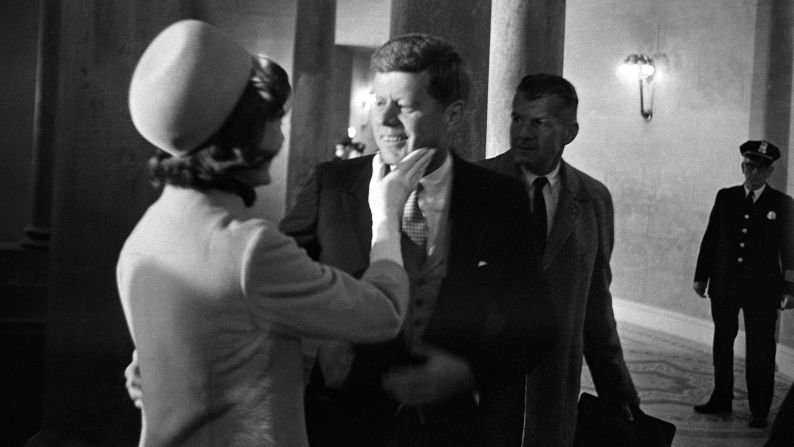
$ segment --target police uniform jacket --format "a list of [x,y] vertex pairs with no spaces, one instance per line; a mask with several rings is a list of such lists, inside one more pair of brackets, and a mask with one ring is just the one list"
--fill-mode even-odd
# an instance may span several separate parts
[[770,305],[777,304],[780,293],[794,293],[794,235],[792,226],[794,217],[794,200],[787,195],[767,185],[752,207],[747,208],[745,187],[739,185],[718,191],[705,234],[701,244],[695,272],[695,281],[709,282],[708,292],[712,296],[725,295],[740,286],[752,285],[760,294],[770,295]]

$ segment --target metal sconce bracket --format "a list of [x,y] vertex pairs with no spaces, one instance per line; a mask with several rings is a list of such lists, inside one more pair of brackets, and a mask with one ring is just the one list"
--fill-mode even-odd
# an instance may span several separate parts
[[640,111],[641,115],[646,121],[650,121],[653,116],[653,87],[652,83],[656,70],[655,63],[652,57],[644,53],[632,54],[628,55],[621,66],[621,70],[626,76],[635,77],[639,80],[640,100]]

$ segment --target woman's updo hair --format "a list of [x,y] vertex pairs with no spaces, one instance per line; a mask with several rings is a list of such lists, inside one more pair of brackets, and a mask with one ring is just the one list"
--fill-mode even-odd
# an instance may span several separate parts
[[238,194],[247,206],[251,206],[257,198],[253,187],[237,180],[232,173],[258,168],[271,157],[258,149],[267,121],[278,120],[286,114],[286,104],[291,92],[288,76],[284,69],[270,58],[258,57],[253,60],[251,78],[232,112],[218,131],[196,149],[183,157],[175,157],[163,151],[159,151],[149,160],[149,168],[156,188],[165,184],[200,189],[217,189]]

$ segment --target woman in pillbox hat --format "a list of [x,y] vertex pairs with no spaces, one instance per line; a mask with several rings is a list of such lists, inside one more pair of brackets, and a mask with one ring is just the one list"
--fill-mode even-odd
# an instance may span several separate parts
[[142,56],[133,75],[129,92],[129,104],[133,123],[142,136],[159,149],[149,167],[162,194],[146,212],[124,244],[117,266],[117,281],[121,302],[137,352],[128,370],[128,386],[142,412],[141,446],[179,445],[196,446],[307,446],[304,423],[301,338],[308,337],[370,342],[389,339],[397,335],[407,310],[408,278],[402,267],[399,240],[399,213],[433,154],[422,150],[387,173],[376,156],[369,195],[373,214],[371,265],[360,280],[313,261],[264,216],[256,216],[250,207],[256,199],[254,187],[270,183],[270,162],[278,153],[284,139],[280,126],[290,92],[287,74],[275,61],[253,56],[214,25],[188,19],[169,26],[154,39]]

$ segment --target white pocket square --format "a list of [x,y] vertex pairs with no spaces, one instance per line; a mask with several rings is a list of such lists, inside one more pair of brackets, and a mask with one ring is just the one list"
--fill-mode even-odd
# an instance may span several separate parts
[[487,265],[488,263],[485,261],[479,261],[477,267],[482,267]]

